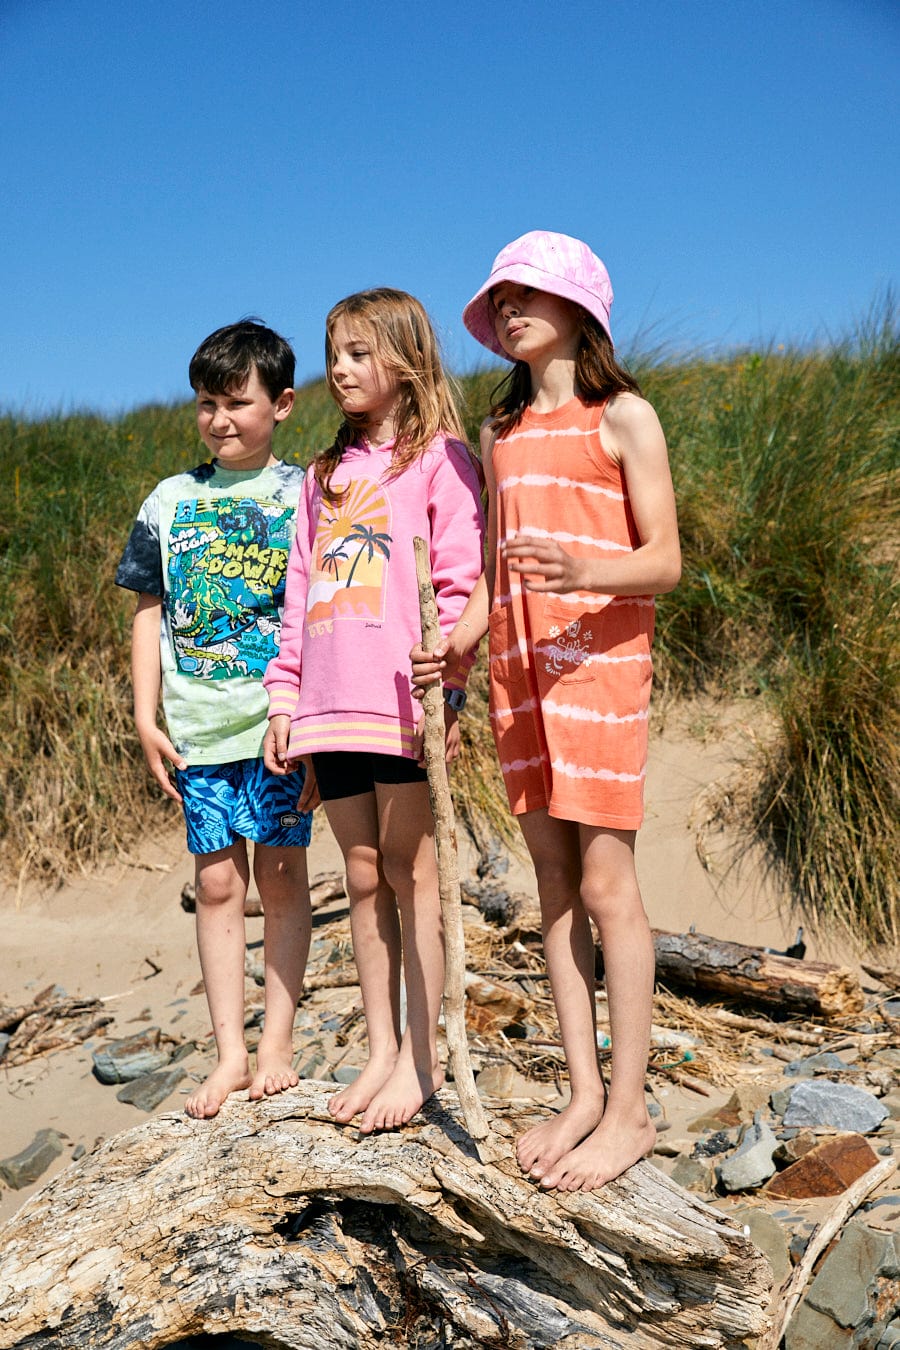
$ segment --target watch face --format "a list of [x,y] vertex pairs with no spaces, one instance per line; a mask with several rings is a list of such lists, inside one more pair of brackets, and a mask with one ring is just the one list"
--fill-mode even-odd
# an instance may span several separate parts
[[467,695],[465,691],[459,690],[444,690],[444,698],[446,702],[453,710],[458,711],[462,710],[465,706],[467,699]]

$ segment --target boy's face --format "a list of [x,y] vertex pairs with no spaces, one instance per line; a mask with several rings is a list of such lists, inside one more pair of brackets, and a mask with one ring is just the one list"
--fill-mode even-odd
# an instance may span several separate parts
[[196,392],[196,416],[199,433],[206,447],[223,468],[238,470],[259,469],[276,462],[271,448],[275,426],[289,415],[294,401],[294,390],[286,389],[273,401],[254,367],[244,385],[224,394],[213,394],[200,387]]

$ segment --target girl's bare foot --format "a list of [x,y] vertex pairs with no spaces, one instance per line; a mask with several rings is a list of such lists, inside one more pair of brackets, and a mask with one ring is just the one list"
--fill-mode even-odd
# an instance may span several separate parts
[[251,1082],[251,1077],[248,1058],[245,1054],[231,1059],[222,1059],[212,1073],[185,1101],[185,1112],[194,1119],[206,1119],[214,1117],[218,1112],[224,1100],[233,1092],[247,1088]]
[[596,1129],[603,1115],[605,1098],[601,1088],[598,1094],[582,1094],[557,1113],[526,1132],[517,1143],[516,1152],[520,1168],[529,1175],[540,1180],[567,1154]]
[[339,1123],[348,1123],[355,1116],[367,1110],[370,1104],[381,1088],[388,1080],[396,1067],[398,1055],[396,1051],[388,1056],[372,1056],[357,1079],[328,1101],[328,1110]]
[[598,1189],[621,1174],[651,1151],[656,1139],[656,1130],[645,1111],[642,1120],[613,1118],[608,1111],[597,1128],[576,1147],[559,1159],[556,1165],[543,1174],[540,1181],[543,1187],[570,1191]]
[[299,1077],[293,1066],[293,1052],[291,1044],[267,1045],[264,1034],[260,1040],[257,1050],[257,1061],[256,1072],[251,1081],[248,1095],[251,1100],[260,1100],[263,1096],[276,1095],[298,1084]]
[[401,1055],[393,1072],[367,1107],[359,1127],[362,1134],[369,1134],[377,1130],[397,1128],[409,1122],[427,1100],[444,1084],[444,1074],[440,1064],[435,1061],[429,1070],[419,1070],[411,1059]]

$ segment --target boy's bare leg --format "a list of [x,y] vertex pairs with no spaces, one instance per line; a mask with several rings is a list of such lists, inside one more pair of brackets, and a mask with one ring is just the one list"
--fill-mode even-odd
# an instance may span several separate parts
[[427,783],[376,785],[384,877],[392,889],[399,909],[408,1018],[394,1069],[365,1107],[360,1127],[361,1134],[398,1127],[408,1122],[445,1080],[437,1052],[437,1029],[444,984],[445,956],[433,822]]
[[325,802],[326,814],[345,861],[353,943],[367,1029],[369,1058],[360,1076],[330,1100],[327,1107],[338,1122],[346,1123],[368,1108],[370,1102],[395,1069],[399,1052],[401,937],[395,897],[381,869],[377,804],[374,792]]
[[272,847],[259,844],[254,847],[253,870],[264,913],[265,1018],[257,1052],[256,1071],[249,1086],[249,1096],[253,1101],[297,1085],[299,1078],[293,1066],[293,1023],[302,986],[310,944],[311,918],[306,849],[301,847]]
[[188,1115],[201,1120],[214,1116],[229,1093],[249,1087],[251,1079],[244,1035],[244,969],[245,947],[244,905],[249,879],[249,869],[245,842],[240,840],[226,849],[196,857],[195,870],[196,892],[196,928],[199,957],[218,1055],[217,1069],[186,1099],[185,1108]]
[[570,1101],[563,1109],[526,1132],[517,1142],[517,1159],[522,1170],[539,1180],[597,1127],[604,1113],[605,1095],[597,1057],[595,1003],[595,957],[593,937],[580,894],[582,864],[578,824],[550,817],[546,810],[538,810],[517,817],[535,869],[541,905],[544,948],[570,1079]]
[[[593,1190],[618,1176],[652,1149],[656,1135],[646,1107],[644,1087],[650,1035],[655,959],[652,937],[640,894],[634,867],[634,832],[580,827],[582,854],[582,901],[597,926],[603,950],[611,1032],[612,1056],[609,1091],[603,1117],[589,1135],[540,1174],[542,1186],[567,1190]],[[567,998],[564,990],[553,986],[557,1006]]]

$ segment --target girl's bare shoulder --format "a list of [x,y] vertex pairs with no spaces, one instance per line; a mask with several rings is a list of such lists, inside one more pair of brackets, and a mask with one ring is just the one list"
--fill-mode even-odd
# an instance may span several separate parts
[[638,431],[659,426],[659,419],[652,405],[643,397],[629,391],[622,391],[615,394],[609,399],[604,416],[604,421],[611,430],[626,432],[633,430]]

